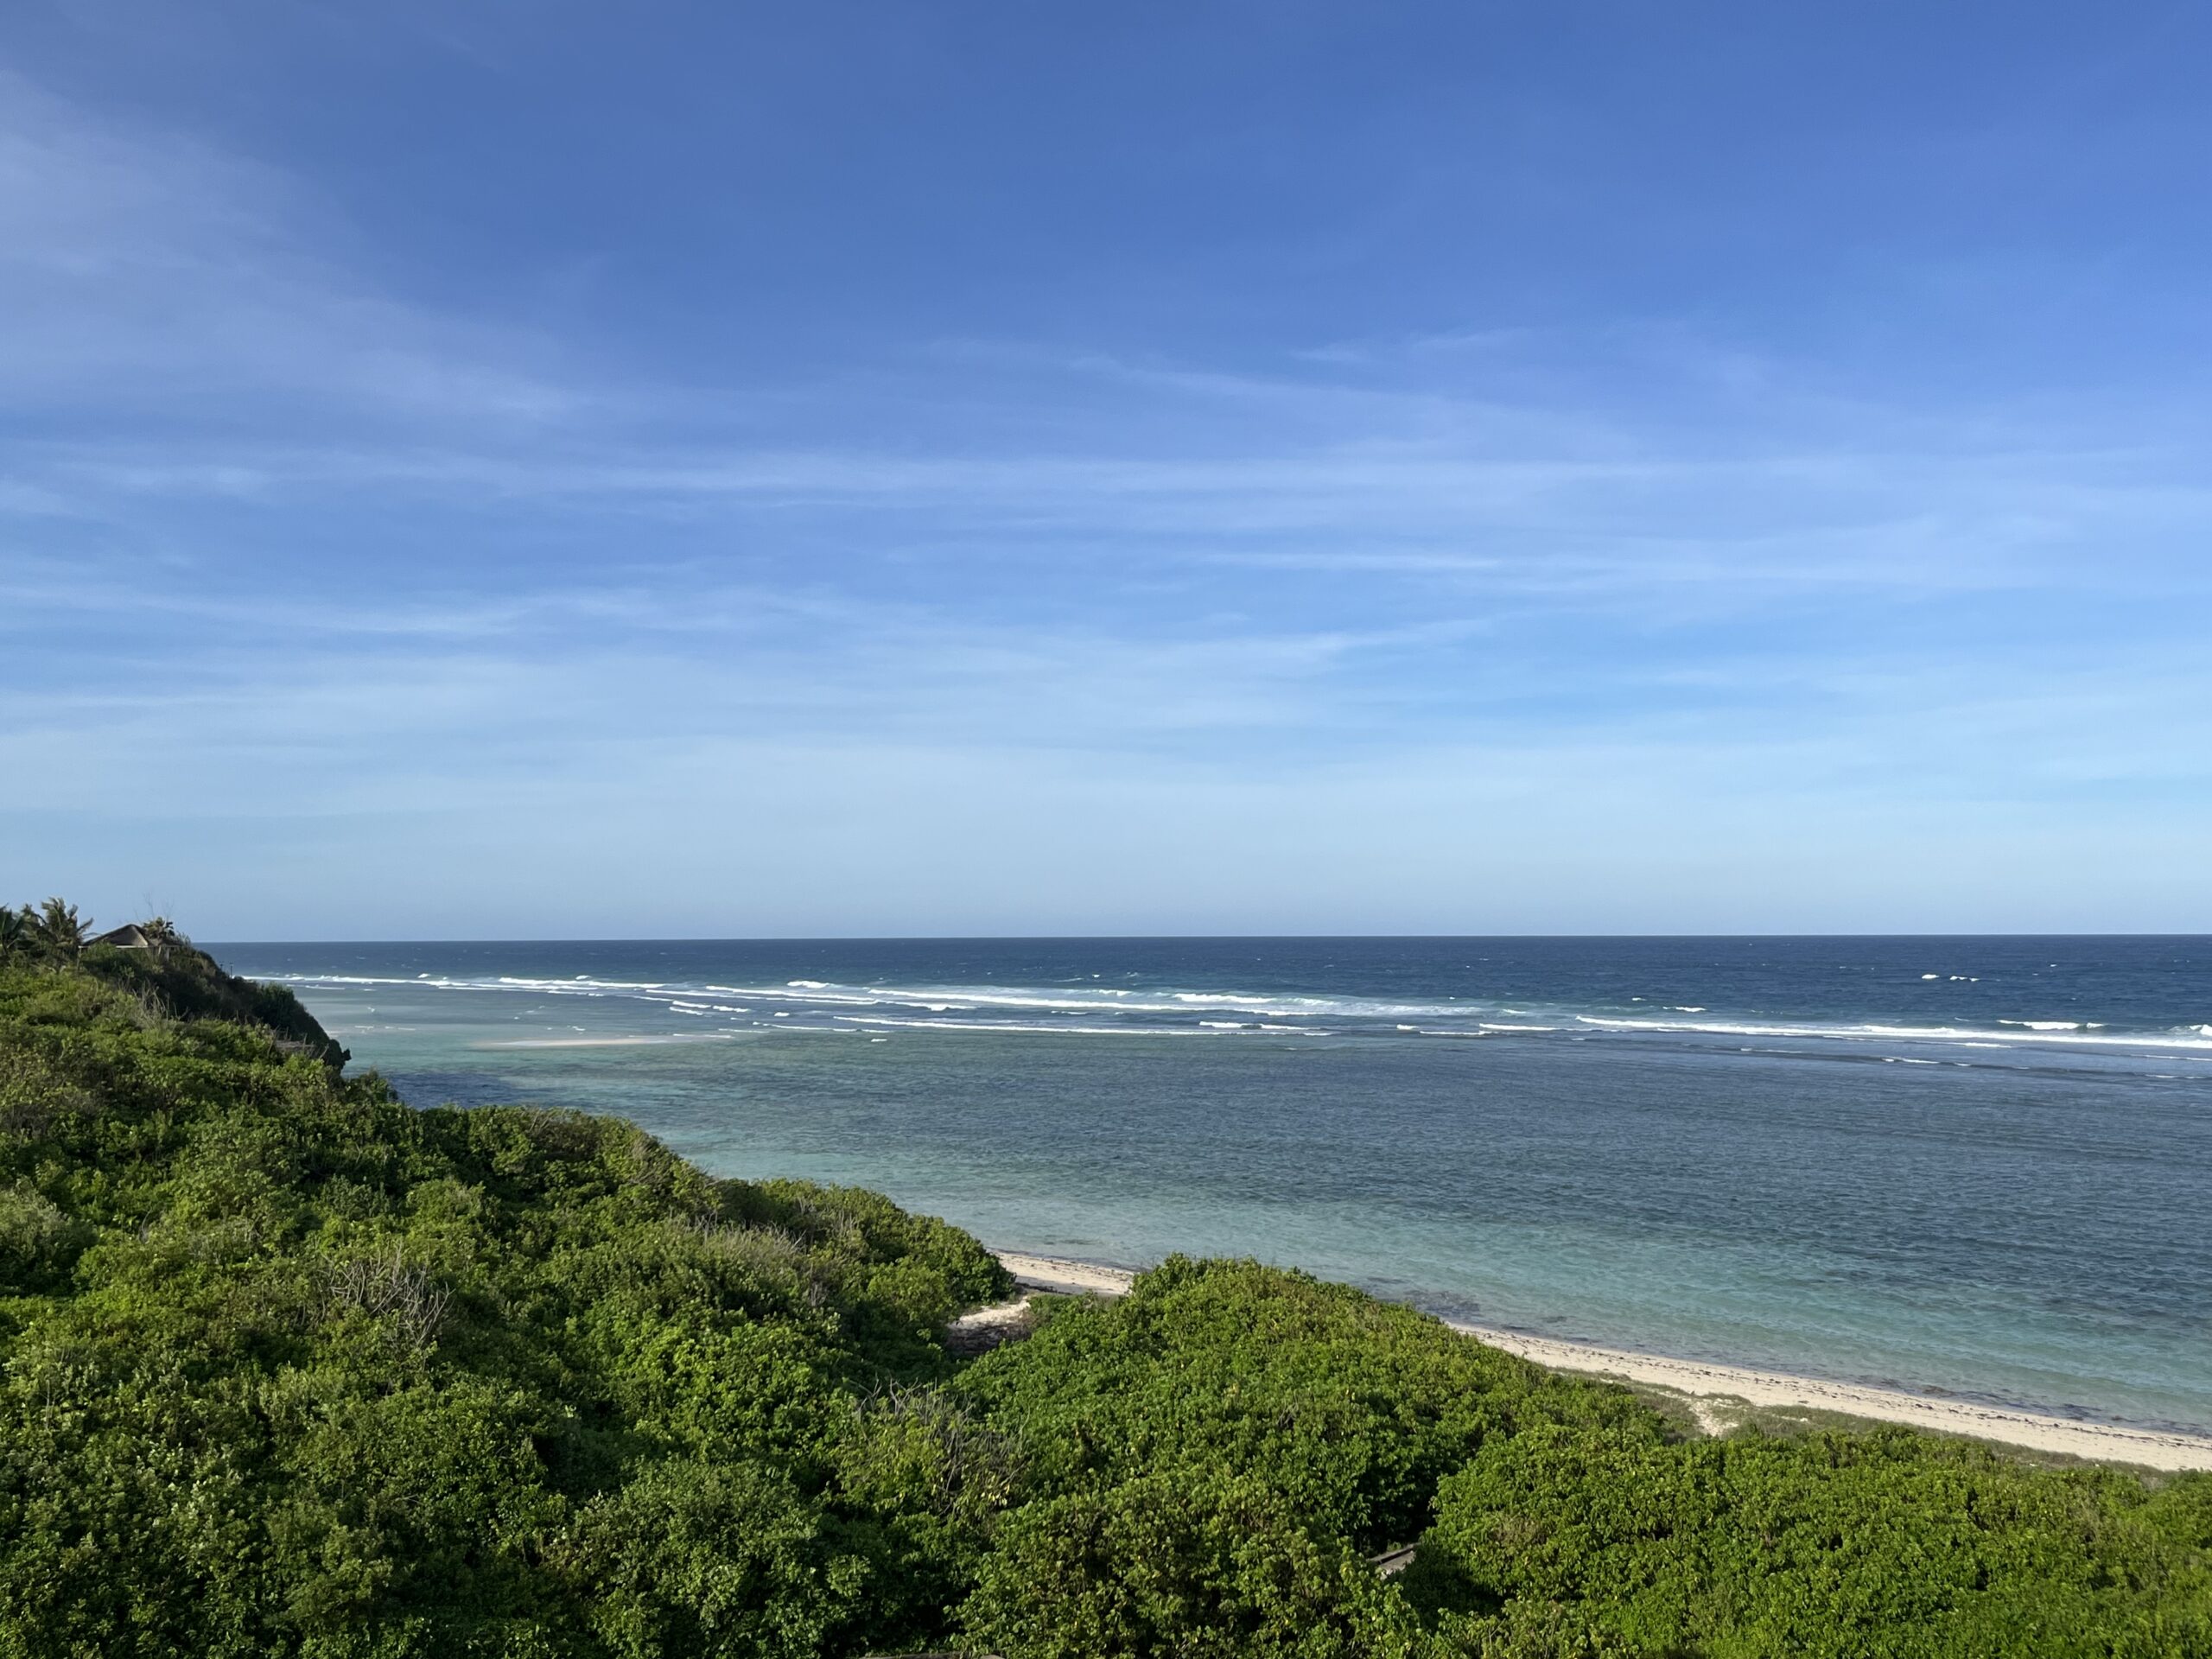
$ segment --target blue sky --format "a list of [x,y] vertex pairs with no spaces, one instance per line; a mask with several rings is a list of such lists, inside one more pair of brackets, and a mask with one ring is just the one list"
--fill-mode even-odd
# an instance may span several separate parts
[[0,16],[0,867],[11,897],[67,892],[105,918],[157,905],[206,938],[1128,932],[2212,930],[2212,13],[2188,6],[1030,4],[21,3]]

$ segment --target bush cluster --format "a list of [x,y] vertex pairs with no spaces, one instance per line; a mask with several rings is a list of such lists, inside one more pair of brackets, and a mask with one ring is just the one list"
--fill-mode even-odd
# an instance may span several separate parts
[[[2035,1470],[1968,1446],[1903,1433],[1684,1443],[1624,1389],[1558,1377],[1353,1291],[1245,1262],[1170,1261],[1120,1302],[1046,1301],[1027,1339],[964,1360],[943,1341],[951,1314],[1007,1294],[1005,1271],[967,1235],[857,1190],[711,1179],[622,1121],[522,1108],[413,1109],[374,1076],[346,1077],[338,1049],[296,1002],[231,978],[180,940],[161,951],[16,950],[0,977],[0,1656],[810,1656],[953,1649],[1024,1659],[1233,1656],[2212,1654],[2212,1480]],[[1385,1581],[1368,1558],[1420,1538],[1414,1569]]]

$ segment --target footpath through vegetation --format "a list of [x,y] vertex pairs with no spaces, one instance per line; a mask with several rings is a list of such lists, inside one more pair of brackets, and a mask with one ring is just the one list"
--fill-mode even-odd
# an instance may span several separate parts
[[[712,1179],[623,1121],[516,1107],[416,1109],[364,1075],[287,992],[232,979],[163,925],[101,945],[59,904],[0,921],[0,1656],[836,1656],[938,1649],[1039,1659],[1515,1656],[2212,1656],[2212,1477],[2033,1467],[1980,1446],[1897,1431],[1686,1440],[1623,1389],[1554,1375],[1347,1288],[1244,1262],[1171,1260],[1119,1302],[1046,1298],[1028,1338],[965,1359],[943,1339],[955,1313],[1006,1295],[1005,1270],[966,1234],[861,1191]],[[1386,1580],[1370,1558],[1418,1540],[1411,1567]]]

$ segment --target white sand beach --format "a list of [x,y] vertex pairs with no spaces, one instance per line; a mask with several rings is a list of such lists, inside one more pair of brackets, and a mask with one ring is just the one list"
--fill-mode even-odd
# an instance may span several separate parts
[[[1452,1328],[1551,1369],[1599,1375],[1683,1395],[1708,1433],[1726,1432],[1739,1410],[1761,1408],[1821,1411],[1896,1423],[2047,1452],[2171,1471],[2212,1469],[2212,1439],[2096,1424],[1942,1397],[1624,1351],[1455,1322]],[[999,1251],[998,1255],[1026,1293],[1125,1294],[1135,1276],[1127,1270],[1077,1261]],[[1000,1310],[985,1310],[1002,1320],[1013,1315]]]
[[1136,1274],[1131,1271],[1076,1261],[1001,1251],[994,1253],[1024,1289],[1064,1294],[1094,1294],[1117,1297],[1128,1292]]

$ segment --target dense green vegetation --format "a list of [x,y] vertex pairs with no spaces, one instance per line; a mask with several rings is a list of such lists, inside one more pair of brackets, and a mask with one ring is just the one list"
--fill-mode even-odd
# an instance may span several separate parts
[[2212,1653],[2212,1479],[2189,1476],[2149,1493],[2139,1478],[2103,1468],[2058,1473],[2009,1461],[1983,1448],[1891,1428],[1866,1434],[1669,1442],[1648,1418],[1586,1434],[1546,1427],[1485,1445],[1469,1465],[1444,1482],[1437,1517],[1407,1589],[1425,1602],[1550,1619],[1588,1639],[1619,1637],[1618,1651],[1656,1654],[2154,1655]]
[[[519,1108],[414,1110],[374,1077],[345,1077],[340,1051],[286,994],[232,980],[165,928],[142,950],[87,944],[65,906],[0,923],[0,1655],[791,1656],[959,1649],[1044,1656],[1894,1655],[2212,1655],[2212,1480],[2034,1469],[1972,1446],[1904,1433],[1686,1442],[1624,1390],[1558,1378],[1361,1294],[1245,1263],[1171,1261],[1121,1302],[1048,1301],[1029,1338],[969,1361],[945,1348],[948,1316],[1006,1292],[1004,1271],[967,1236],[861,1192],[710,1179],[624,1122]],[[1366,1558],[1420,1536],[1414,1569],[1386,1582]]]

